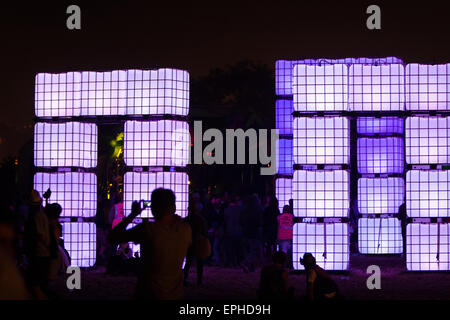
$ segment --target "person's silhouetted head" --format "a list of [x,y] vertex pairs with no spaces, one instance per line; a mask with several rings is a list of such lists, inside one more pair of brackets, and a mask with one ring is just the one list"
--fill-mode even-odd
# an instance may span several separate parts
[[151,208],[153,215],[155,219],[159,219],[166,215],[174,214],[176,210],[175,199],[175,195],[171,189],[158,188],[153,191],[151,197]]
[[58,219],[60,216],[62,211],[62,207],[57,203],[51,203],[53,204],[48,204],[45,208],[45,212],[47,215],[49,219]]
[[292,213],[291,207],[289,205],[285,205],[283,208],[283,213]]
[[277,264],[283,265],[285,264],[287,260],[287,256],[285,252],[281,251],[277,251],[273,253],[272,257],[272,261]]
[[310,253],[306,253],[302,256],[304,257],[300,259],[300,263],[306,268],[308,268],[312,267],[316,265],[316,260],[312,254]]

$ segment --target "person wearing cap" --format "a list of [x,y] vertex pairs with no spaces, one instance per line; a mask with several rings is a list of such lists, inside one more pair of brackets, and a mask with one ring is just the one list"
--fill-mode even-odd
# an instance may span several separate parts
[[338,289],[337,285],[334,281],[326,271],[316,264],[316,261],[314,257],[311,253],[305,253],[302,259],[300,259],[300,263],[305,267],[307,284],[307,296],[308,300],[323,300],[334,299],[338,297]]

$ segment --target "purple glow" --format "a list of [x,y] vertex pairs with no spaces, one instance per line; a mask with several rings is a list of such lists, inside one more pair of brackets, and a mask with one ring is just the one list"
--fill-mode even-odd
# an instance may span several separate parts
[[450,64],[440,65],[431,65],[409,64],[406,67],[406,110],[450,110]]
[[403,139],[399,137],[388,137],[384,138],[358,138],[357,144],[358,160],[357,158],[358,172],[362,174],[384,174],[403,173],[404,165],[404,148]]
[[448,203],[450,187],[450,171],[446,170],[409,170],[406,175],[406,193],[407,213],[409,217],[421,217],[425,218],[436,217],[450,217],[450,208]]
[[293,96],[292,86],[293,70],[295,65],[303,64],[308,65],[316,65],[339,64],[344,64],[348,65],[353,64],[379,64],[404,63],[401,59],[394,57],[388,57],[384,58],[354,58],[332,59],[319,58],[319,59],[291,60],[277,60],[275,67],[275,82],[276,94],[280,96]]
[[383,117],[379,118],[373,117],[357,117],[357,134],[372,135],[376,134],[380,135],[403,134],[404,130],[404,124],[402,118],[392,117]]
[[291,139],[279,139],[278,142],[278,152],[277,156],[278,166],[277,168],[278,172],[276,173],[281,174],[288,175],[292,175],[293,171],[293,162],[292,153],[293,149],[292,144],[293,146],[293,140]]
[[449,224],[438,224],[434,223],[430,224],[415,223],[407,224],[407,242],[406,261],[407,269],[410,271],[446,271],[450,270],[450,235]]
[[294,119],[294,163],[299,164],[349,164],[350,158],[350,137],[349,122],[347,118],[343,117],[319,117],[309,118],[303,117]]
[[124,146],[124,157],[125,163],[129,166],[187,166],[189,159],[189,145],[190,141],[189,126],[187,122],[168,120],[161,120],[157,121],[125,121]]
[[71,222],[69,223],[62,223],[63,229],[62,236],[64,240],[64,245],[71,258],[71,266],[86,267],[90,267],[94,266],[96,259],[96,227],[95,223],[85,222]]
[[404,196],[404,182],[403,178],[397,177],[390,177],[386,178],[362,178],[358,179],[358,210],[360,214],[397,214],[399,207],[403,202]]
[[404,110],[404,66],[400,64],[378,65],[359,65],[355,64],[350,66],[349,73],[349,111],[399,111]]
[[347,106],[348,86],[347,82],[348,76],[348,70],[347,65],[342,64],[322,65],[305,65],[299,64],[294,67],[293,75],[293,87],[294,111],[347,111]]
[[292,178],[277,178],[275,182],[275,193],[277,200],[278,198],[280,212],[282,212],[284,206],[289,204],[289,200],[293,198],[292,195]]
[[62,206],[63,210],[61,216],[64,217],[93,217],[96,215],[97,203],[97,179],[95,173],[69,172],[47,173],[39,172],[34,175],[34,189],[38,191],[41,195],[50,187],[51,193],[50,203],[57,202]]
[[342,170],[325,171],[321,170],[296,170],[294,173],[293,184],[294,216],[299,217],[348,217],[349,203],[350,198],[349,189],[349,172]]
[[400,221],[396,218],[360,218],[358,221],[358,249],[361,254],[400,254],[403,250],[403,245]]
[[92,168],[97,166],[97,146],[98,140],[97,125],[90,123],[68,122],[64,123],[36,123],[34,134],[34,165],[40,167],[77,167]]
[[[153,190],[160,187],[170,189],[175,193],[176,199],[176,213],[182,217],[187,216],[188,198],[188,174],[181,172],[127,172],[124,177],[124,207],[125,215],[128,215],[131,210],[132,201],[147,200],[151,200],[151,194]],[[145,218],[152,218],[153,216],[150,209],[146,209],[141,213],[140,217]]]
[[312,253],[315,258],[318,265],[327,270],[347,270],[349,267],[349,246],[348,225],[344,223],[298,223],[294,225],[293,238],[293,261],[294,269],[299,270],[305,269],[300,263],[300,258],[302,258],[304,253],[308,252]]
[[187,116],[189,107],[189,74],[185,71],[173,69],[159,69],[155,70],[118,70],[106,72],[73,72],[57,74],[40,73],[36,75],[35,94],[35,112],[37,117],[50,117],[91,116],[138,115],[156,115],[169,114]]
[[448,141],[450,137],[450,118],[432,117],[408,117],[406,120],[406,133],[405,137],[406,143],[406,160],[408,164],[446,164],[450,163],[450,151]]
[[293,118],[292,114],[294,110],[293,109],[293,100],[277,100],[275,110],[276,114],[275,118],[276,122],[276,127],[280,136],[293,136]]

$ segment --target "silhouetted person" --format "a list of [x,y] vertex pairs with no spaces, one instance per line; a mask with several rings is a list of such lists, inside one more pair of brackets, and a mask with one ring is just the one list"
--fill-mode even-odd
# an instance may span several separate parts
[[183,294],[182,264],[191,243],[192,235],[190,226],[176,214],[175,195],[171,190],[160,188],[153,191],[151,197],[151,208],[155,221],[144,222],[131,229],[126,230],[127,225],[143,211],[139,202],[133,202],[131,214],[123,219],[110,233],[109,240],[115,243],[135,242],[141,244],[141,257],[142,263],[138,279],[136,291],[136,299],[162,299],[166,300],[181,299]]
[[293,299],[294,295],[294,289],[289,286],[288,273],[284,268],[287,259],[287,255],[282,251],[276,251],[272,256],[273,265],[268,266],[264,267],[261,272],[261,276],[260,281],[258,292],[258,298],[262,300],[280,300]]
[[203,258],[198,256],[196,252],[195,244],[197,243],[198,237],[203,236],[206,241],[207,239],[208,233],[206,221],[200,213],[199,203],[192,200],[189,209],[189,213],[185,220],[190,225],[192,232],[192,245],[189,247],[186,258],[186,263],[184,267],[184,281],[186,286],[190,268],[193,261],[196,260],[197,274],[197,284],[200,285],[202,284],[203,276],[203,270],[204,262]]
[[275,253],[276,247],[278,226],[278,222],[277,220],[280,213],[279,211],[278,202],[277,198],[273,194],[270,199],[269,204],[264,211],[263,218],[263,236],[264,246],[266,250],[266,255],[270,257],[274,251]]
[[239,266],[242,261],[242,247],[243,243],[242,238],[242,228],[240,224],[240,216],[243,209],[238,196],[232,196],[228,207],[224,211],[224,215],[225,247],[226,265],[234,267]]
[[259,257],[261,245],[261,239],[260,228],[262,225],[262,217],[263,213],[259,203],[258,199],[255,195],[251,195],[248,199],[247,205],[242,212],[240,216],[240,223],[242,227],[244,240],[246,251],[246,255],[245,260],[243,266],[244,272],[251,272],[255,271],[255,263]]
[[318,266],[315,259],[311,253],[305,253],[303,257],[300,261],[303,266],[305,267],[307,284],[307,296],[308,300],[321,300],[334,299],[338,298],[338,289],[337,285],[334,281],[325,270]]
[[406,237],[407,221],[406,202],[404,202],[400,205],[398,213],[398,217],[401,223],[402,237],[402,241],[403,249],[402,256],[405,261],[406,261]]

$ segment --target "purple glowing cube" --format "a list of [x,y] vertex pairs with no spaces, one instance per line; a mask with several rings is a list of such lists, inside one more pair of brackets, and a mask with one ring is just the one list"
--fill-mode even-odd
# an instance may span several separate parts
[[97,179],[95,173],[71,172],[67,172],[49,173],[39,172],[34,175],[34,181],[33,186],[41,195],[50,187],[51,193],[50,203],[58,202],[62,208],[62,217],[93,217],[96,215],[97,203]]
[[[188,175],[183,172],[127,172],[124,177],[124,209],[126,217],[131,211],[131,206],[133,201],[147,200],[151,200],[151,193],[157,188],[163,188],[170,189],[175,193],[176,199],[176,213],[182,217],[187,216],[188,202],[188,192],[189,188],[188,183]],[[150,208],[147,208],[141,213],[140,217],[145,218],[152,218],[153,216]]]
[[62,236],[64,240],[64,245],[71,258],[71,266],[84,267],[93,267],[96,261],[96,227],[95,223],[89,222],[66,222],[61,224],[63,229]]
[[357,158],[358,172],[362,174],[386,174],[403,173],[404,167],[404,148],[403,139],[399,137],[388,137],[384,138],[358,138],[357,145]]
[[418,223],[412,223],[407,225],[407,232],[406,266],[409,271],[450,271],[450,229],[448,223],[432,223],[428,224]]
[[322,164],[349,164],[350,158],[350,137],[349,120],[344,117],[303,117],[294,119],[294,163],[299,164],[311,165]]
[[361,254],[400,254],[403,250],[403,245],[400,221],[396,218],[385,217],[387,218],[360,218],[358,221],[358,249]]
[[304,270],[304,266],[300,264],[300,260],[306,252],[312,253],[315,258],[318,265],[327,270],[347,270],[349,267],[349,244],[348,225],[344,223],[298,223],[294,225],[293,238],[293,264],[295,270]]
[[278,164],[277,171],[278,174],[288,175],[292,175],[293,171],[293,160],[292,156],[293,148],[293,140],[291,139],[282,139],[282,138],[278,140],[278,149],[277,160]]
[[450,150],[448,141],[450,137],[450,118],[446,117],[408,117],[406,120],[406,134],[405,138],[406,144],[406,162],[409,164],[446,164],[450,163]]
[[390,177],[386,178],[360,178],[358,181],[358,210],[360,214],[365,214],[369,215],[374,214],[397,214],[398,210],[404,199],[404,182],[403,178],[397,177]]
[[406,110],[450,110],[450,64],[438,65],[431,65],[409,64],[406,67]]
[[293,110],[293,100],[277,100],[275,110],[276,114],[275,119],[276,123],[276,127],[280,136],[293,136],[293,114],[292,116]]
[[69,122],[64,123],[36,123],[34,135],[34,164],[38,167],[77,167],[92,168],[97,166],[97,149],[98,137],[97,126],[91,123]]
[[275,182],[275,193],[279,203],[279,209],[281,213],[283,209],[284,205],[289,205],[289,200],[293,198],[292,195],[292,178],[277,178]]
[[394,117],[379,117],[381,118],[373,117],[357,117],[357,133],[364,135],[384,135],[399,134],[403,134],[404,130],[404,121],[402,118]]
[[294,215],[297,217],[348,217],[350,196],[349,175],[348,171],[340,170],[295,170],[293,178],[292,192],[294,204]]
[[129,121],[125,122],[124,144],[124,157],[125,163],[129,166],[186,166],[189,161],[189,150],[190,139],[189,126],[187,122],[168,120],[160,120],[156,121]]

